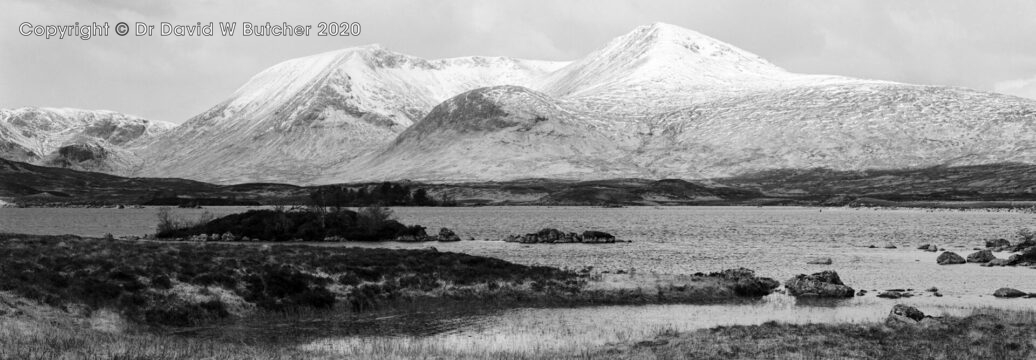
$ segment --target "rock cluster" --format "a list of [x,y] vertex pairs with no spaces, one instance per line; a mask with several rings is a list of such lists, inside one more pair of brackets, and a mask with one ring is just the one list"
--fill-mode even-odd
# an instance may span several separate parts
[[227,232],[221,235],[217,233],[209,234],[199,234],[191,236],[185,240],[187,241],[198,242],[231,242],[240,241],[244,240],[244,239],[229,232]]
[[843,283],[838,275],[835,271],[828,270],[810,275],[801,274],[794,277],[785,282],[785,286],[791,296],[798,297],[846,298],[854,296],[855,290]]
[[1036,263],[1036,246],[1032,246],[1021,250],[1020,254],[1013,255],[1008,258],[1009,262],[1009,265],[1028,266]]
[[907,297],[911,297],[915,295],[907,290],[901,289],[891,289],[885,291],[878,294],[877,297],[882,298],[893,299],[897,299]]
[[1036,239],[1027,239],[1023,241],[1016,244],[1012,246],[1007,246],[1003,247],[1003,251],[1016,252],[1021,252],[1031,248],[1036,247]]
[[440,228],[437,236],[429,236],[423,227],[413,227],[413,233],[405,235],[401,235],[396,238],[395,241],[406,242],[426,242],[430,241],[449,242],[454,242],[462,240],[455,232],[447,228]]
[[530,244],[535,243],[614,243],[618,241],[614,236],[608,233],[599,231],[586,231],[581,234],[572,232],[566,233],[556,229],[550,228],[545,228],[535,233],[531,233],[523,235],[512,235],[504,239],[504,241]]

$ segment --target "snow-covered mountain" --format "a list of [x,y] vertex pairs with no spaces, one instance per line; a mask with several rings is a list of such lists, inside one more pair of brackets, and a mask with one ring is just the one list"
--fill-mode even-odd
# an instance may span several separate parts
[[347,169],[351,161],[390,142],[400,133],[422,118],[437,104],[461,92],[483,87],[507,84],[526,85],[564,65],[560,63],[499,58],[479,57],[427,60],[388,51],[376,45],[348,49],[285,61],[257,74],[227,100],[206,112],[191,119],[160,139],[142,154],[148,160],[143,175],[175,176],[219,182],[270,181],[311,183],[324,178],[328,171]]
[[141,161],[135,154],[137,150],[148,145],[153,138],[175,127],[172,123],[150,120],[111,111],[29,107],[12,109],[0,109],[0,157],[11,160],[27,162],[41,165],[71,168],[81,170],[121,173],[135,172]]
[[274,181],[307,184],[358,181],[407,179],[432,181],[503,180],[534,177],[578,179],[629,177],[664,178],[702,178],[781,168],[825,167],[840,170],[979,164],[1009,161],[1036,162],[1036,101],[965,89],[790,73],[749,52],[690,30],[662,23],[640,27],[580,59],[567,63],[479,57],[426,60],[367,45],[283,62],[256,75],[227,100],[164,135],[140,153],[146,163],[136,175],[182,177],[217,182]]

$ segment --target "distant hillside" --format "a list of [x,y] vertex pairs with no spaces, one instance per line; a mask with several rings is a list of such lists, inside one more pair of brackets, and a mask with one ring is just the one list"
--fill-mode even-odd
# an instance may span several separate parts
[[[744,176],[701,181],[624,179],[586,181],[535,179],[498,182],[438,183],[403,182],[410,189],[424,189],[434,199],[449,199],[460,205],[568,205],[591,206],[634,205],[828,205],[935,206],[926,202],[1036,201],[1036,165],[1008,164],[930,168],[906,170],[837,171],[824,169],[767,171]],[[303,187],[271,183],[251,183],[232,185],[219,185],[173,178],[128,178],[99,173],[47,167],[0,159],[0,200],[30,205],[101,205],[130,204],[173,205],[189,203],[205,205],[260,204],[308,204],[310,193],[326,187],[373,190],[383,183],[372,182]]]
[[268,198],[289,198],[305,194],[298,186],[275,184],[257,184],[224,186],[189,180],[170,178],[130,178],[94,172],[87,172],[61,168],[38,166],[0,158],[0,198],[7,198],[23,204],[93,204],[104,205],[127,204],[149,204],[178,205],[178,197],[184,198],[186,202],[221,205],[257,203]]
[[940,166],[917,169],[895,170],[836,171],[827,169],[781,170],[766,171],[743,176],[715,180],[729,186],[760,191],[768,196],[783,197],[807,197],[820,198],[835,195],[846,195],[894,200],[942,200],[946,201],[961,200],[1036,200],[1036,166],[1016,163],[963,166],[954,167]]

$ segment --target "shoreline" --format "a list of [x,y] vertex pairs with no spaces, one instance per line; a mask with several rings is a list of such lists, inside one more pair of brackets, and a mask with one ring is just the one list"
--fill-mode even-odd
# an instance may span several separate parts
[[[225,300],[227,315],[205,318],[196,323],[153,325],[132,318],[134,311],[118,310],[124,300],[86,307],[67,302],[37,303],[16,293],[0,292],[0,299],[13,306],[0,313],[0,322],[12,328],[37,329],[26,332],[0,331],[0,350],[7,354],[26,354],[17,349],[31,343],[58,353],[78,350],[67,344],[94,340],[91,350],[119,348],[128,353],[167,357],[170,344],[189,347],[183,358],[215,356],[230,358],[333,358],[347,354],[366,356],[380,355],[386,348],[344,347],[334,339],[348,342],[373,336],[366,345],[379,344],[399,353],[424,352],[459,358],[513,358],[514,353],[472,349],[473,353],[458,353],[437,346],[448,337],[432,336],[450,328],[442,325],[470,316],[514,309],[574,310],[644,309],[643,304],[682,305],[754,306],[763,298],[737,296],[737,289],[717,275],[604,274],[590,270],[574,271],[513,264],[513,269],[495,276],[518,276],[525,271],[546,271],[547,276],[518,287],[497,280],[473,286],[437,286],[430,292],[398,292],[396,297],[384,297],[385,279],[370,284],[379,286],[371,302],[339,300],[327,308],[319,307],[321,296],[309,297],[318,307],[300,307],[248,312],[248,304]],[[336,258],[352,251],[373,251],[363,257],[399,254],[404,256],[461,256],[456,260],[480,262],[496,259],[426,250],[401,250],[311,246],[300,244],[252,245],[109,240],[68,236],[3,235],[0,252],[31,251],[44,255],[57,251],[65,259],[133,258],[127,254],[148,255],[156,262],[162,253],[182,252],[199,265],[218,259],[222,265],[232,265],[253,258],[250,253],[267,257],[289,256],[277,262],[290,263],[290,259],[311,259],[314,255]],[[784,350],[752,347],[754,336],[778,336],[785,333],[817,337],[838,334],[843,338],[862,331],[888,333],[884,324],[869,322],[859,323],[803,324],[770,322],[759,325],[710,327],[706,330],[679,331],[673,328],[610,344],[595,345],[574,354],[567,350],[525,353],[518,358],[568,358],[590,353],[599,358],[624,358],[651,353],[694,353],[703,339],[711,339],[715,346],[755,348],[749,354],[779,352]],[[195,281],[174,276],[170,295],[197,297],[207,296],[228,300],[248,298],[225,288],[232,277],[221,278],[217,267],[199,277],[210,285],[196,286]],[[262,327],[271,325],[297,327],[295,340],[274,344]],[[394,288],[429,286],[425,279],[405,274],[392,283]],[[123,292],[136,287],[115,268],[102,276],[117,282]],[[887,312],[899,300],[880,300],[867,311]],[[922,338],[946,335],[952,338],[960,334],[946,329],[924,330]],[[970,326],[971,315],[960,314],[946,320]],[[1012,325],[1025,334],[1036,327],[1036,320],[1026,324]],[[841,345],[815,348],[817,352],[839,351]],[[1028,314],[1018,310],[988,310],[1005,314]],[[1000,349],[1004,343],[989,343],[984,348]],[[131,260],[122,264],[132,268],[142,263]],[[155,275],[140,274],[139,279],[156,279]],[[333,325],[338,333],[318,329]],[[492,284],[510,291],[491,291]],[[321,281],[309,279],[311,290]],[[1029,351],[1024,344],[1012,351]],[[433,314],[415,318],[405,314]],[[818,304],[822,310],[837,305]],[[152,286],[155,280],[146,280],[143,285]],[[44,268],[54,262],[43,259]],[[533,290],[538,282],[544,291]],[[301,272],[288,278],[315,272]],[[74,262],[61,265],[67,270]],[[4,266],[13,264],[9,256]],[[340,304],[353,310],[338,309]],[[157,348],[149,344],[166,344]]]

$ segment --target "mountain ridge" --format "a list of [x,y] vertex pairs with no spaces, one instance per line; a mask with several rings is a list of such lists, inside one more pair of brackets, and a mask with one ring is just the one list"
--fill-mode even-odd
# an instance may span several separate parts
[[[285,61],[256,74],[225,100],[132,152],[141,165],[112,170],[123,175],[189,178],[217,183],[274,182],[309,184],[410,179],[431,182],[472,181],[504,181],[527,177],[585,180],[634,177],[698,179],[724,177],[782,168],[829,168],[840,171],[913,168],[1007,162],[1036,163],[1036,101],[975,90],[789,72],[752,53],[697,32],[669,24],[659,23],[638,27],[585,56],[566,63],[479,56],[428,60],[370,45],[333,51]],[[69,149],[73,157],[89,149]]]
[[152,120],[107,110],[88,110],[68,108],[25,107],[12,109],[0,109],[0,157],[43,165],[57,166],[83,170],[96,170],[120,173],[134,171],[134,167],[139,166],[141,162],[134,150],[147,146],[151,140],[173,128],[173,124],[161,121]]

